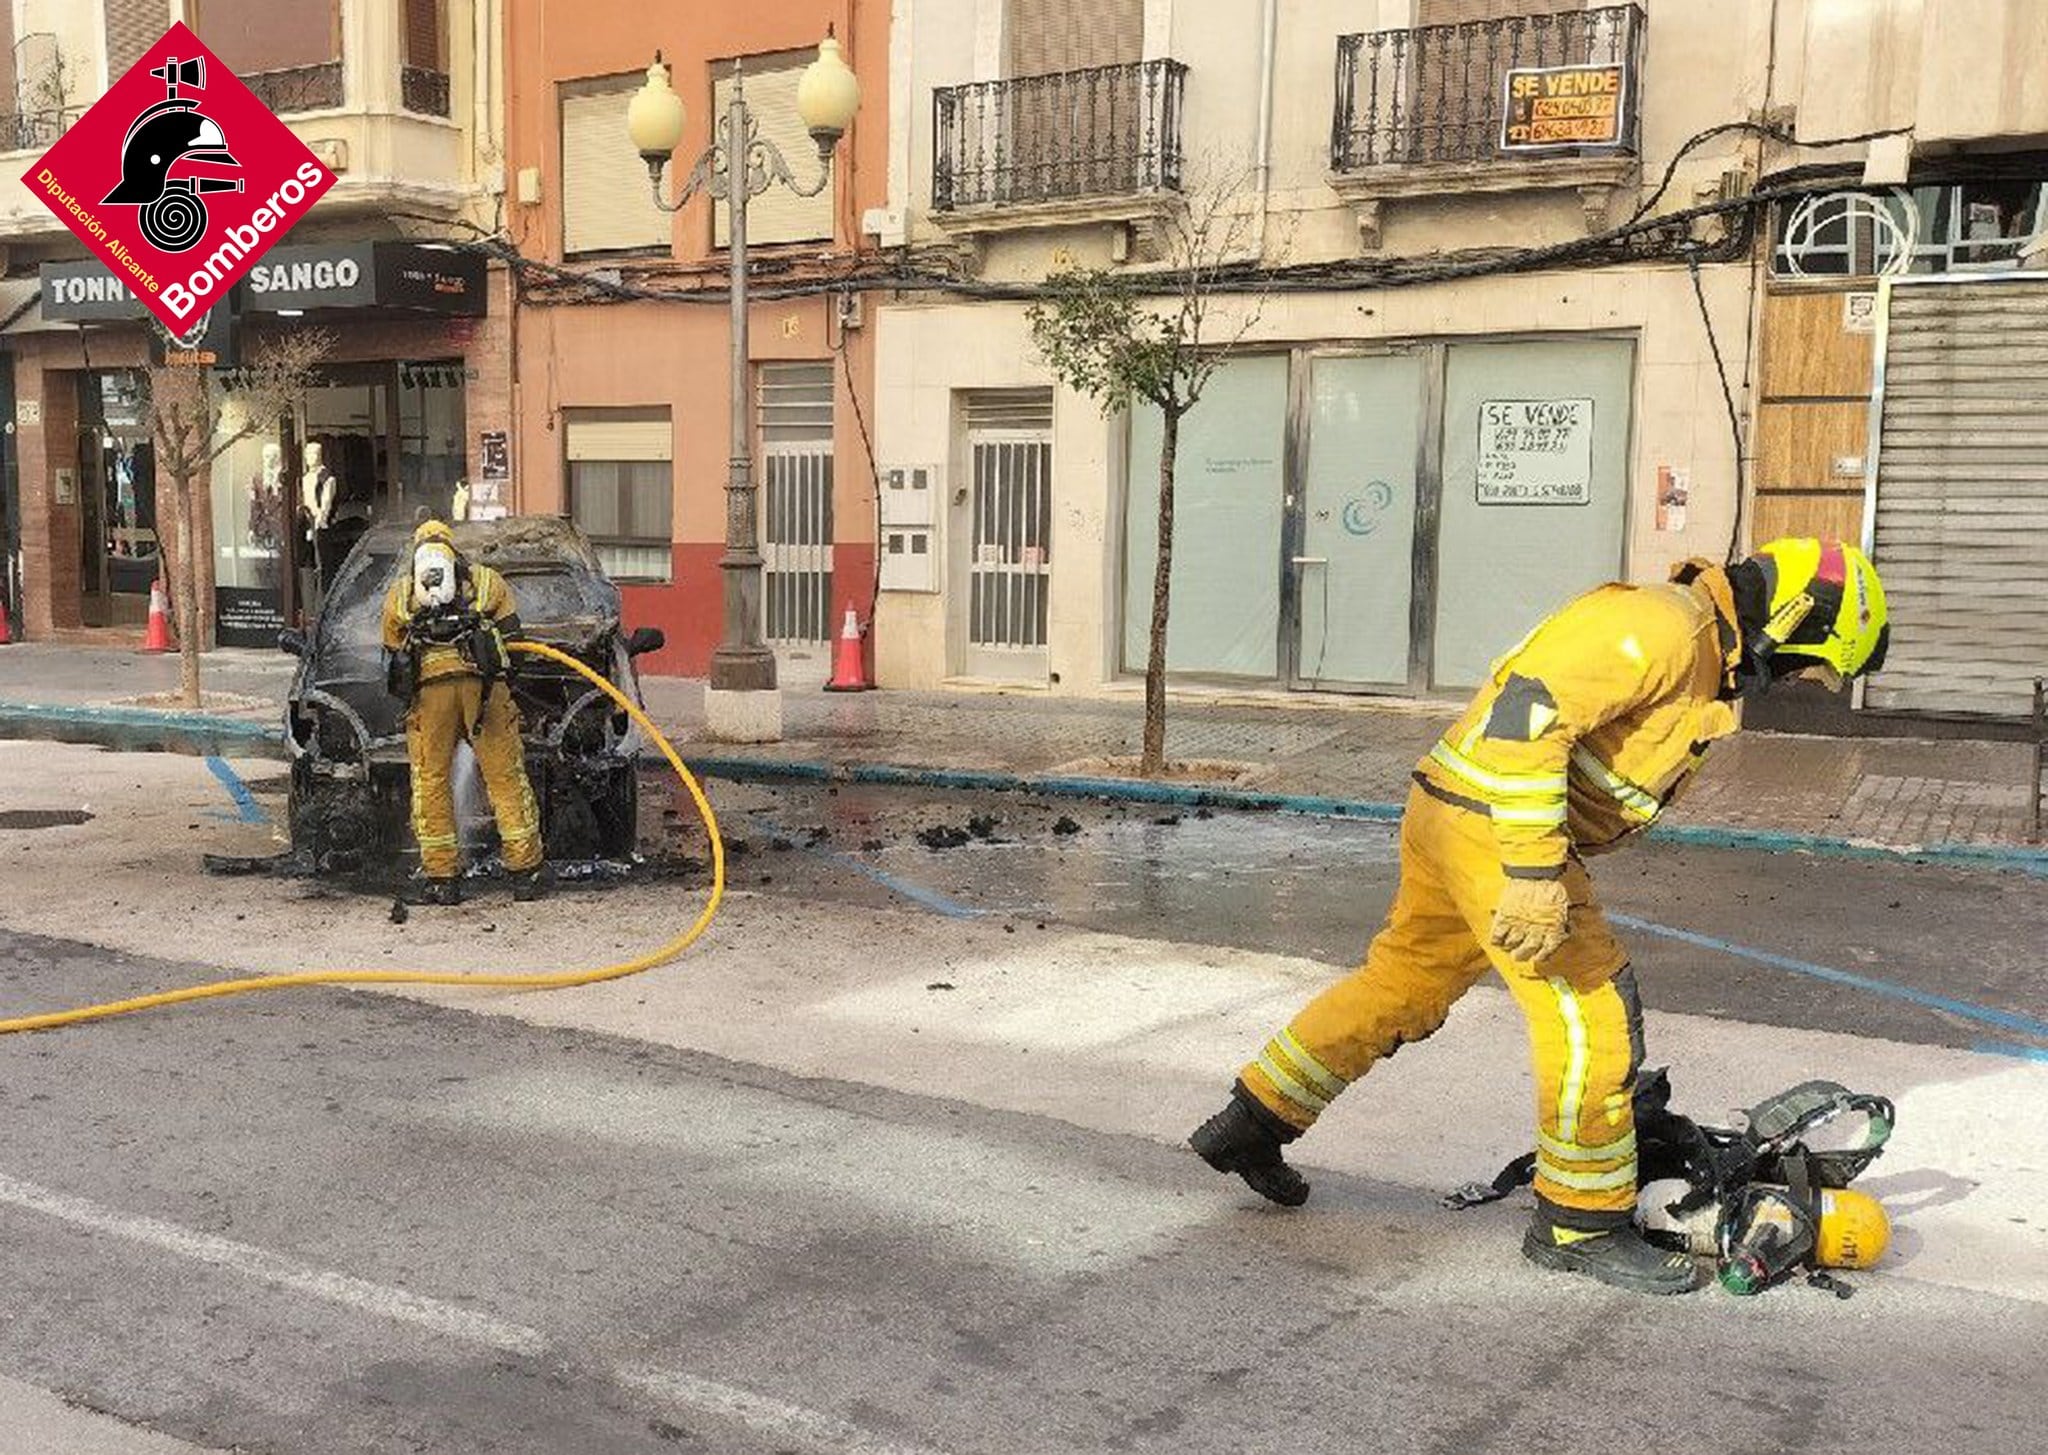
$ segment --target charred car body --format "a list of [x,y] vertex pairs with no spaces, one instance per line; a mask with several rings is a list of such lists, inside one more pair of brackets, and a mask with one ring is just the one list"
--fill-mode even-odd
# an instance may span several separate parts
[[[410,560],[411,530],[387,523],[364,533],[342,565],[309,633],[282,632],[279,647],[301,658],[286,704],[286,738],[292,760],[289,818],[294,854],[319,871],[343,873],[399,866],[416,857],[410,822],[410,777],[403,703],[387,689],[380,630],[385,593]],[[545,851],[553,861],[629,859],[636,846],[638,730],[606,695],[560,665],[516,653],[510,688],[522,715],[527,771],[541,815]],[[536,517],[455,525],[455,545],[468,559],[501,573],[516,598],[523,635],[573,655],[604,675],[637,704],[641,699],[633,658],[664,644],[658,628],[622,632],[620,598],[586,539],[567,521]],[[489,813],[459,802],[473,862],[490,848]]]

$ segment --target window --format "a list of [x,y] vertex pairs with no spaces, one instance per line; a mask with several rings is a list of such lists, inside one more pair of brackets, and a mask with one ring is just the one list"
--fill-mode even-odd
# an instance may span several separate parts
[[2019,266],[2019,255],[2029,239],[2048,228],[2048,182],[2002,180],[1882,191],[1847,190],[1807,197],[1779,207],[1770,266],[1774,277],[1789,278],[1841,276],[1868,277],[1901,270],[1897,259],[1901,247],[1910,247],[1911,259],[1902,270],[1914,274],[2009,270]]
[[644,82],[644,73],[563,85],[561,93],[563,244],[565,255],[632,250],[668,250],[672,233],[670,218],[654,201],[645,164],[628,139],[625,117],[632,94]]
[[569,507],[572,520],[591,540],[607,573],[618,581],[669,581],[672,574],[672,431],[668,408],[636,409],[571,409],[563,411]]
[[[796,107],[796,89],[802,70],[815,59],[815,52],[806,52],[744,58],[744,97],[762,138],[773,143],[781,152],[798,182],[806,187],[817,180],[821,164],[816,145],[804,127]],[[750,200],[747,210],[747,232],[750,246],[832,240],[838,181],[834,177],[816,196],[805,197],[778,182]],[[715,63],[711,122],[714,132],[731,98],[731,61]],[[714,247],[725,248],[730,242],[729,209],[722,201],[714,207]]]
[[[190,7],[198,35],[239,76],[322,65],[342,59],[338,0],[199,0]],[[157,30],[149,37],[152,44],[168,22],[164,5],[152,6]],[[110,9],[129,9],[136,0],[118,0]]]
[[1133,63],[1143,59],[1143,0],[1010,0],[1006,16],[1007,74],[1012,77],[1034,76]]
[[105,0],[103,5],[109,77],[118,77],[126,73],[142,55],[163,33],[172,18],[167,0]]

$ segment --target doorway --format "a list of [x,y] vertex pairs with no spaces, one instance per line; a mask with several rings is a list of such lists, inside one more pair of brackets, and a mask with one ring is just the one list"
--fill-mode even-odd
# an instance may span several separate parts
[[81,622],[92,627],[137,625],[147,621],[151,589],[162,568],[158,529],[155,455],[148,431],[146,377],[135,371],[99,371],[80,375],[77,491],[81,509]]

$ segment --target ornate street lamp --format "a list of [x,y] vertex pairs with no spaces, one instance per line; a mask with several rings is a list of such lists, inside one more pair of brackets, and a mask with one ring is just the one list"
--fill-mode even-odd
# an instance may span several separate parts
[[799,184],[780,150],[763,135],[745,100],[740,62],[734,61],[731,97],[710,147],[697,159],[673,204],[662,196],[662,172],[683,137],[687,108],[669,84],[669,70],[657,52],[644,84],[629,104],[627,123],[632,142],[647,164],[656,206],[674,213],[701,191],[728,203],[731,336],[730,459],[727,490],[726,551],[719,564],[723,575],[723,633],[712,660],[706,704],[707,726],[716,737],[763,742],[780,737],[781,715],[774,656],[761,635],[762,571],[747,412],[748,318],[747,212],[749,199],[780,183],[801,196],[816,196],[829,182],[834,148],[858,108],[859,85],[829,27],[816,58],[803,72],[797,90],[798,113],[818,148],[820,171],[814,183]]

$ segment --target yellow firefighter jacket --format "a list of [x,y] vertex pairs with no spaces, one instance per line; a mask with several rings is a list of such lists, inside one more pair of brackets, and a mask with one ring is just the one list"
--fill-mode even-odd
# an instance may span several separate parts
[[1503,864],[1511,878],[1561,875],[1568,852],[1595,853],[1648,826],[1683,789],[1712,741],[1735,732],[1740,720],[1723,691],[1731,688],[1741,649],[1733,596],[1722,568],[1693,561],[1678,574],[1691,576],[1686,584],[1602,586],[1566,604],[1493,665],[1489,682],[1419,766],[1415,776],[1432,795],[1490,817]]
[[[465,602],[489,622],[498,623],[516,614],[516,603],[509,587],[495,570],[479,565],[469,566]],[[382,641],[385,648],[395,652],[412,648],[408,631],[413,613],[413,581],[410,569],[402,572],[386,594],[382,617]],[[455,644],[420,643],[418,681],[423,682],[461,674],[479,675],[478,669]]]

